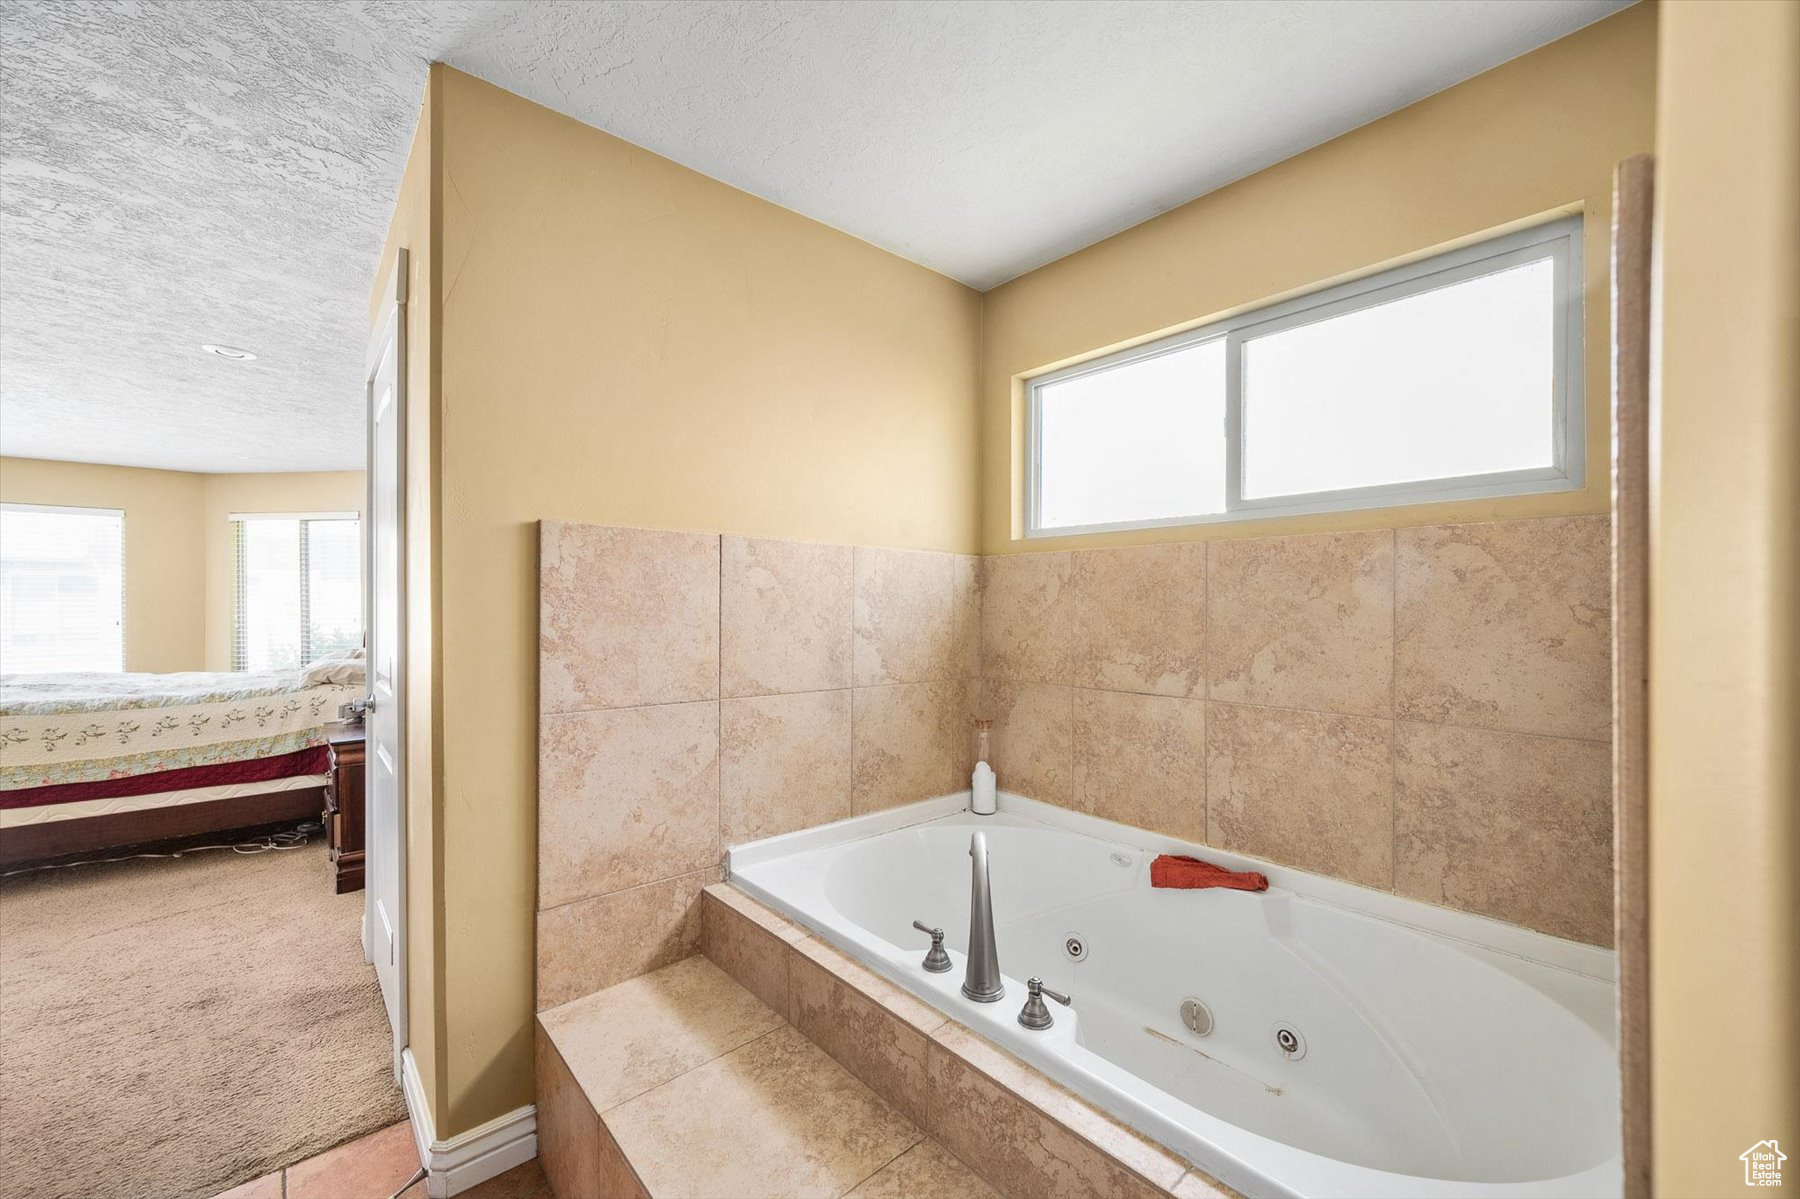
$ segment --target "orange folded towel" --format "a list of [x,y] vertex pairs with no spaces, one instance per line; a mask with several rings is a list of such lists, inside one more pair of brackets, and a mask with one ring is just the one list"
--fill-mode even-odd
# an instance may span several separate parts
[[1268,887],[1268,880],[1262,873],[1252,871],[1236,872],[1190,857],[1174,855],[1161,855],[1152,861],[1151,882],[1153,888],[1199,889],[1204,888],[1224,888],[1264,892]]

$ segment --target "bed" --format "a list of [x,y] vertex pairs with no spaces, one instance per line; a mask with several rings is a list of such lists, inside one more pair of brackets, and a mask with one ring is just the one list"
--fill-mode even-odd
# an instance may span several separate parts
[[0,675],[0,865],[319,816],[327,769],[326,724],[337,719],[339,706],[364,692],[359,681],[316,682],[318,671],[264,673]]

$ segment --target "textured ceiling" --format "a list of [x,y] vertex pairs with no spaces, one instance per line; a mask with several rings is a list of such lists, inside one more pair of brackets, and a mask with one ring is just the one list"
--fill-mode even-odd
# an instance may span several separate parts
[[[0,453],[208,471],[340,469],[362,463],[360,400],[367,295],[430,60],[441,60],[983,289],[1419,99],[1623,7],[1626,0],[1125,0],[586,3],[505,0],[103,3],[9,0],[0,9]],[[245,347],[260,359],[236,364],[199,353],[204,341]]]

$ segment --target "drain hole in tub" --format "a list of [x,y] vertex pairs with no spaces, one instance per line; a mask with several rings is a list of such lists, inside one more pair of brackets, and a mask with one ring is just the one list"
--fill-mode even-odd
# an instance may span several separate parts
[[1180,1006],[1180,1017],[1183,1024],[1190,1032],[1197,1036],[1205,1036],[1210,1034],[1214,1027],[1214,1019],[1209,1007],[1197,998],[1189,997],[1183,1000]]
[[1297,1029],[1284,1023],[1274,1025],[1272,1032],[1275,1044],[1284,1057],[1290,1060],[1298,1060],[1304,1057],[1307,1051],[1306,1041]]
[[1084,959],[1088,951],[1086,943],[1078,934],[1071,933],[1066,936],[1064,946],[1065,955],[1072,961],[1080,961]]

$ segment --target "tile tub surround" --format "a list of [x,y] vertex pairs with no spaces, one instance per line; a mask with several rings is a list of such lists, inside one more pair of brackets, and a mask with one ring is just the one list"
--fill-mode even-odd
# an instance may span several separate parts
[[701,939],[699,889],[718,879],[723,847],[964,789],[973,760],[971,724],[979,697],[980,598],[978,560],[974,556],[545,521],[540,524],[539,805],[537,1003],[540,1011],[697,953]]
[[[1595,516],[986,557],[545,522],[542,528],[538,1007],[549,1007],[696,953],[703,935],[698,893],[718,878],[722,847],[962,789],[972,760],[971,718],[993,720],[993,761],[1004,788],[1047,802],[1601,945],[1611,941],[1610,775],[1604,766],[1610,723],[1607,517]],[[1524,878],[1521,862],[1553,863]],[[1500,770],[1511,752],[1526,770]]]
[[[994,720],[994,762],[1002,787],[1032,798],[1595,944],[1611,944],[1610,667],[1609,517],[1589,516],[995,556],[982,559],[982,688],[977,714]],[[1498,769],[1508,752],[1519,754],[1520,772]]]
[[925,1130],[806,1037],[775,1008],[756,997],[704,956],[695,957],[540,1014],[536,1030],[540,1159],[561,1199],[643,1196],[939,1196],[943,1199],[997,1199],[994,1190],[926,1134]]
[[[726,883],[706,890],[707,955],[746,986],[766,986],[768,972],[760,966],[773,951],[785,954],[789,1022],[1009,1199],[1089,1195],[1218,1197],[1234,1193],[962,1026]],[[758,973],[734,973],[754,963]]]

